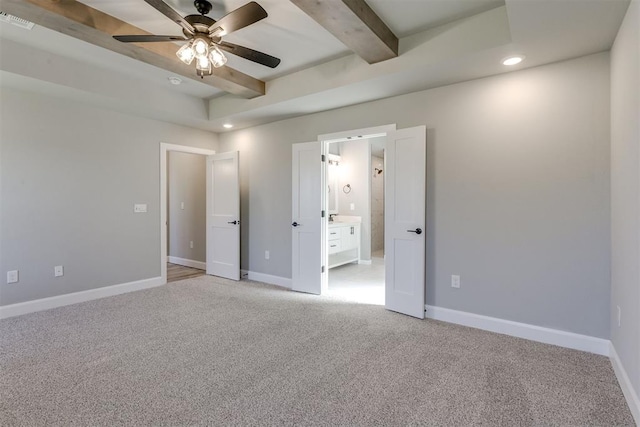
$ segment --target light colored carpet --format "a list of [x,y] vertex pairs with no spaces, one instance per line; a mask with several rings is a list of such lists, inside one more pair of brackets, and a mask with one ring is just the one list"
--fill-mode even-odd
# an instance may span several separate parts
[[0,425],[331,425],[601,425],[632,425],[632,419],[607,358],[430,320],[422,321],[386,311],[382,307],[341,302],[328,298],[299,294],[252,282],[233,282],[205,276],[151,289],[0,321],[0,382]]

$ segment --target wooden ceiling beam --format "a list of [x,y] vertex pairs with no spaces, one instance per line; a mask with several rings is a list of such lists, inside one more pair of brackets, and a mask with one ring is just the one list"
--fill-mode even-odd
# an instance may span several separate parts
[[143,30],[75,0],[0,0],[0,9],[4,12],[27,20],[39,25],[115,52],[119,53],[190,79],[196,80],[227,92],[246,98],[253,98],[265,94],[265,83],[259,80],[226,66],[214,70],[213,75],[200,79],[196,74],[194,66],[189,66],[179,61],[175,54],[177,47],[174,43],[147,43],[141,44],[123,43],[113,39],[111,35],[124,34],[151,34]]
[[292,2],[342,42],[364,60],[371,64],[387,60],[398,56],[398,39],[388,27],[364,0],[289,0]]

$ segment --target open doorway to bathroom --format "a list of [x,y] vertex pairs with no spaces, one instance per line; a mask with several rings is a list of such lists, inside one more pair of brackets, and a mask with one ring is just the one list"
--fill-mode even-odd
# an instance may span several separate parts
[[353,136],[328,143],[327,148],[328,157],[326,198],[329,217],[326,227],[328,262],[328,276],[327,295],[351,301],[373,304],[384,305],[385,299],[384,240],[384,151],[386,136]]

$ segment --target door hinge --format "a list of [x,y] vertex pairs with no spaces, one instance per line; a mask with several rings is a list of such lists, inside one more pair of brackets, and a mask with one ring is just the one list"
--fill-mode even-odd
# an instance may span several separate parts
[[321,213],[321,217],[324,218],[325,216],[325,210],[322,210]]
[[321,273],[324,273],[325,271],[325,266],[322,266],[321,271]]
[[326,157],[323,153],[321,156],[321,160],[322,162],[326,162]]

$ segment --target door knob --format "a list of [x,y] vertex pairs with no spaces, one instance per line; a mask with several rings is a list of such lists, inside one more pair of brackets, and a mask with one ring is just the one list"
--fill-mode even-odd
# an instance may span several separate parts
[[232,224],[235,225],[239,223],[239,221],[235,220],[233,221],[228,222],[228,224]]
[[419,235],[422,234],[422,230],[421,228],[417,228],[414,230],[407,230],[407,232],[410,232],[415,233]]
[[293,222],[292,225],[293,227],[297,227],[301,225],[302,224],[296,223],[298,222]]

